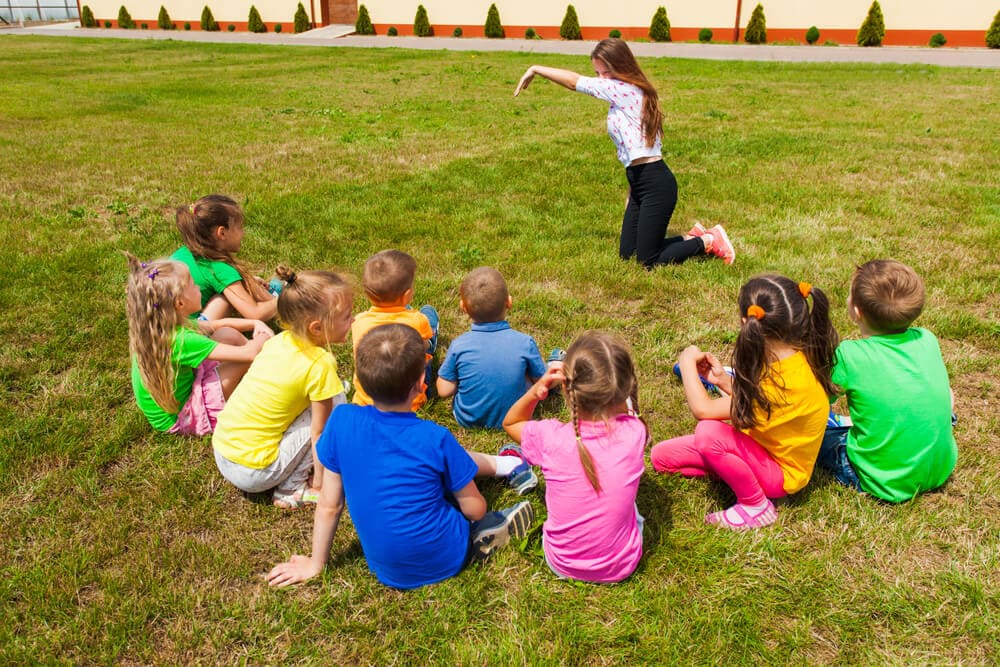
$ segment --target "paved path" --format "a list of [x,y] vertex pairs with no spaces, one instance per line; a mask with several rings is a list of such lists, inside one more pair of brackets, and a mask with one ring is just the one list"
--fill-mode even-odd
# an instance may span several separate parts
[[[439,37],[429,38],[350,35],[354,26],[329,26],[297,35],[267,33],[179,31],[99,29],[80,29],[76,23],[65,23],[54,26],[0,29],[0,35],[41,35],[86,38],[114,38],[226,43],[300,45],[336,47],[403,48],[430,50],[479,51],[507,51],[546,54],[589,54],[594,42],[582,41],[464,38]],[[1000,49],[950,48],[894,47],[864,48],[853,46],[824,47],[820,46],[786,46],[729,44],[660,43],[630,42],[631,47],[638,56],[743,61],[922,64],[955,67],[1000,68]]]

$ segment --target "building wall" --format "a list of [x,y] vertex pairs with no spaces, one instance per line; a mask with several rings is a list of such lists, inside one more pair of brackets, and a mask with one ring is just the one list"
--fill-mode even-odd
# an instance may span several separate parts
[[[294,16],[299,0],[79,0],[81,7],[88,4],[102,26],[105,19],[116,23],[120,6],[124,6],[137,24],[148,23],[150,29],[155,29],[157,17],[161,6],[166,8],[173,22],[182,30],[184,22],[190,22],[193,30],[198,30],[203,7],[208,6],[223,31],[232,23],[239,30],[245,30],[251,5],[256,7],[270,31],[275,23],[282,23],[283,32],[291,32]],[[307,12],[313,7],[312,17],[320,24],[320,0],[301,0]]]

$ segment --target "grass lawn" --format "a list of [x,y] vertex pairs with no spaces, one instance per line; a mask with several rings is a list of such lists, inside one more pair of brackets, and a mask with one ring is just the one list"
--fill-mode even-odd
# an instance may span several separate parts
[[[517,100],[511,94],[524,68],[535,62],[587,71],[584,57],[0,37],[0,376],[0,663],[503,664],[711,663],[986,664],[1000,656],[1000,423],[997,416],[1000,358],[1000,71],[924,67],[643,60],[667,111],[665,154],[681,185],[673,230],[724,222],[740,253],[734,266],[704,260],[648,272],[616,258],[617,232],[627,190],[604,127],[604,105],[539,80]],[[534,335],[542,348],[564,347],[585,328],[612,329],[631,343],[640,373],[642,409],[656,441],[691,431],[695,425],[669,367],[690,342],[727,355],[737,329],[736,291],[749,276],[773,270],[826,289],[842,336],[857,336],[844,307],[851,269],[868,258],[893,257],[913,265],[928,283],[928,304],[918,323],[939,335],[956,398],[959,465],[945,488],[896,507],[858,496],[817,472],[807,489],[779,505],[777,525],[746,536],[703,526],[702,516],[732,501],[723,485],[648,474],[637,499],[646,522],[644,561],[628,582],[602,587],[558,582],[542,562],[539,534],[446,582],[407,594],[383,588],[368,572],[352,526],[345,519],[323,577],[291,590],[271,591],[261,577],[275,562],[308,550],[312,511],[286,513],[243,497],[216,472],[209,441],[154,435],[133,403],[127,371],[123,249],[147,258],[169,254],[180,244],[169,209],[215,191],[243,201],[249,220],[241,257],[267,275],[278,262],[300,268],[337,267],[358,276],[367,255],[396,246],[418,258],[417,301],[435,303],[442,314],[443,347],[469,326],[458,308],[457,286],[470,267],[491,264],[506,274],[514,297],[511,325]],[[466,446],[490,452],[504,441],[500,434],[457,429],[446,403],[435,401],[425,415],[452,428]],[[493,507],[515,500],[505,485],[489,480],[479,485]],[[335,349],[344,377],[353,370],[348,346]],[[544,518],[542,494],[529,497]]]

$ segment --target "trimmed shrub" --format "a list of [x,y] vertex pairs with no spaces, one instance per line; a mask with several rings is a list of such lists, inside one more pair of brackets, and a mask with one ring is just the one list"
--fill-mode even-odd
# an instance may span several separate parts
[[883,15],[878,0],[874,0],[863,23],[858,31],[856,41],[859,46],[869,47],[872,46],[881,46],[885,35],[885,28]]
[[537,39],[539,38],[536,32],[533,27],[528,27],[525,31],[525,39]]
[[206,31],[220,31],[220,26],[216,21],[209,7],[206,5],[203,9],[201,16],[200,23],[201,30]]
[[573,5],[568,5],[567,9],[559,30],[560,37],[567,40],[581,40],[582,36],[576,11]]
[[185,22],[184,25],[184,30],[186,31],[190,31],[191,29],[191,23],[189,22]]
[[426,37],[433,36],[433,30],[429,22],[427,11],[424,6],[421,4],[418,6],[413,25],[414,35],[420,37]]
[[810,45],[814,45],[818,41],[820,37],[820,33],[819,29],[815,26],[811,26],[805,33],[805,38],[806,42]]
[[664,6],[659,6],[653,16],[649,31],[649,35],[652,40],[658,42],[672,42],[670,31],[670,23]]
[[165,7],[161,5],[158,15],[157,24],[158,28],[164,30],[171,30],[175,28]]
[[839,43],[833,40],[828,39],[823,42],[823,46],[830,47],[834,47],[839,46]]
[[484,35],[488,38],[505,38],[505,32],[501,22],[499,12],[495,3],[490,5],[484,27]]
[[396,27],[394,26],[390,26],[387,30],[387,36],[393,37],[398,35],[398,31]]
[[236,26],[233,24],[229,24],[227,27],[227,31],[229,32],[233,32],[236,30]]
[[119,28],[128,29],[135,29],[135,24],[126,8],[123,4],[119,9],[118,18],[118,24]]
[[945,45],[947,41],[945,35],[939,32],[932,35],[929,41],[929,46],[933,48],[937,48],[941,47]]
[[255,5],[251,5],[248,17],[248,22],[247,27],[248,31],[255,33],[266,33],[266,27],[262,20],[261,16]]
[[110,20],[106,20],[104,23],[104,27],[107,28],[111,28],[113,24],[112,23]]
[[[309,17],[302,3],[299,1],[294,17],[294,33],[298,34],[306,31],[310,29],[310,24]],[[368,13],[363,4],[359,10],[359,13],[363,10]]]
[[767,42],[766,29],[766,21],[762,4],[758,4],[753,11],[744,34],[744,42],[751,44],[763,44]]
[[621,31],[617,29],[612,29],[609,33],[609,37],[612,38],[616,38],[620,39],[622,35]]
[[713,35],[713,30],[706,28],[702,28],[698,34],[698,38],[699,42],[706,43],[711,42]]
[[274,25],[274,32],[277,33],[281,33],[283,29],[281,22]]
[[994,19],[985,36],[985,43],[988,48],[995,49],[1000,48],[1000,12],[999,10]]
[[362,4],[359,6],[358,15],[355,26],[355,33],[361,35],[372,35],[376,34],[375,29],[366,6]]
[[148,24],[146,23],[142,23],[140,27],[141,27],[142,30],[148,30]]
[[456,38],[460,38],[463,34],[463,30],[460,26],[456,26],[453,31],[452,36]]
[[97,27],[97,23],[91,9],[88,5],[83,5],[81,12],[81,23],[82,27],[89,28]]

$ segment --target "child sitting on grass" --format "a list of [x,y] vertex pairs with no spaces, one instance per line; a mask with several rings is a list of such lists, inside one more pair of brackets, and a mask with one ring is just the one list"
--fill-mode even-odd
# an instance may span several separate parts
[[928,330],[911,326],[924,307],[924,283],[912,268],[894,260],[873,260],[859,267],[854,274],[848,300],[848,315],[859,327],[862,339],[842,341],[837,349],[832,379],[846,395],[852,426],[827,428],[817,464],[833,473],[840,483],[891,502],[904,502],[925,491],[939,487],[948,479],[956,464],[957,448],[952,429],[951,396],[948,376],[936,337]]
[[375,403],[371,406],[342,405],[334,411],[316,447],[323,478],[314,524],[311,557],[296,555],[273,568],[266,577],[271,586],[287,586],[316,576],[325,566],[346,500],[368,567],[384,585],[408,590],[450,578],[462,570],[475,557],[484,557],[513,537],[525,536],[534,516],[530,502],[487,514],[486,503],[472,479],[484,471],[445,428],[416,416],[412,410],[413,399],[423,391],[426,343],[414,329],[400,323],[374,327],[359,343],[356,356],[359,377]]
[[[414,398],[413,411],[419,410],[427,401],[427,385],[430,381],[431,361],[436,348],[439,319],[437,311],[431,305],[424,305],[418,311],[408,308],[414,296],[414,284],[417,265],[415,259],[405,252],[390,249],[378,252],[366,261],[362,279],[363,289],[372,306],[369,310],[357,315],[351,330],[355,354],[361,340],[368,331],[378,326],[391,323],[400,323],[411,327],[418,332],[425,341],[425,388]],[[372,400],[355,371],[353,403],[357,405],[372,405]]]
[[457,422],[465,428],[480,427],[500,429],[507,411],[528,388],[545,373],[546,368],[534,339],[511,328],[505,318],[513,303],[504,278],[494,267],[480,267],[469,273],[460,286],[460,307],[472,320],[471,330],[453,341],[439,370],[436,384],[438,395],[443,398],[453,396],[453,413]]

